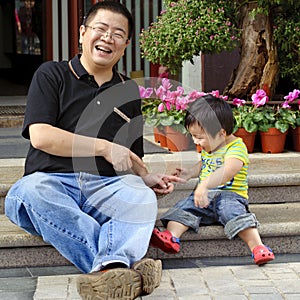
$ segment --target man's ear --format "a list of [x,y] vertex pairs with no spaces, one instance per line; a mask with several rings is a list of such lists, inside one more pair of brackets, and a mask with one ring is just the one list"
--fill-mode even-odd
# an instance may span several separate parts
[[83,25],[81,25],[79,29],[79,43],[82,44],[82,38],[85,33],[85,26]]
[[125,46],[122,56],[124,56],[125,55],[125,51],[129,44],[130,44],[130,40],[128,38],[125,44]]

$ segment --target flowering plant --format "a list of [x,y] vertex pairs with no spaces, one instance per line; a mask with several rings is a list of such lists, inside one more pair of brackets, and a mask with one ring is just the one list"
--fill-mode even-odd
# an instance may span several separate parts
[[232,110],[233,111],[234,121],[234,134],[238,129],[239,128],[244,128],[248,133],[256,132],[258,129],[257,121],[258,122],[256,113],[256,106],[254,105],[246,105],[246,101],[242,99],[235,98],[232,103],[234,106]]
[[197,90],[192,91],[186,95],[184,95],[184,89],[182,86],[178,86],[175,90],[169,79],[163,77],[161,85],[157,88],[145,88],[140,85],[140,95],[143,99],[142,106],[142,111],[146,125],[153,127],[171,126],[179,132],[186,133],[186,130],[184,126],[184,121],[187,107],[189,103],[194,101],[206,93],[195,91]]
[[172,74],[176,74],[181,67],[183,61],[189,60],[192,61],[193,57],[199,55],[200,51],[204,53],[219,53],[224,50],[232,50],[237,46],[239,33],[231,17],[230,21],[229,16],[235,15],[232,11],[232,6],[230,2],[222,0],[218,1],[202,0],[204,1],[194,0],[189,1],[183,0],[164,0],[164,7],[167,9],[162,11],[156,22],[152,23],[148,29],[142,31],[140,37],[140,44],[142,52],[142,56],[147,58],[151,62],[158,63],[167,67]]
[[[237,107],[233,107],[233,111],[235,119],[235,131],[239,128],[243,127],[249,132],[253,132],[258,130],[265,132],[270,128],[275,127],[283,133],[287,131],[291,127],[295,127],[297,122],[297,111],[293,110],[290,105],[293,101],[297,99],[300,93],[300,90],[295,90],[284,97],[285,101],[280,104],[268,105],[269,98],[264,90],[260,89],[251,97],[252,101],[251,105],[247,105],[246,100],[234,98],[232,103]],[[298,113],[298,123],[300,121],[299,112]]]

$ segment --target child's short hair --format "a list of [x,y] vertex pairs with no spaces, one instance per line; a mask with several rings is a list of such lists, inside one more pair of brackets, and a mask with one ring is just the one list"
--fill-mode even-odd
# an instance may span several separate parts
[[209,94],[197,99],[189,105],[185,118],[185,126],[187,129],[191,126],[197,124],[210,135],[214,138],[221,129],[224,129],[229,136],[233,131],[234,126],[234,122],[233,115],[231,107],[228,102],[220,98],[215,97]]

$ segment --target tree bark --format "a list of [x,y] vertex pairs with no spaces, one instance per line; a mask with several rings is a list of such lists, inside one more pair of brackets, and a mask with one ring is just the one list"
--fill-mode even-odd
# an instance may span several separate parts
[[270,15],[258,14],[253,18],[250,13],[256,6],[256,4],[246,4],[241,7],[240,13],[241,15],[241,24],[242,32],[240,53],[241,51],[241,58],[238,67],[234,70],[230,80],[225,89],[224,94],[227,94],[231,99],[236,97],[248,100],[250,99],[251,95],[255,93],[257,89],[264,89],[270,98],[274,94],[278,81],[278,74],[279,70],[277,52],[273,36],[272,24]]

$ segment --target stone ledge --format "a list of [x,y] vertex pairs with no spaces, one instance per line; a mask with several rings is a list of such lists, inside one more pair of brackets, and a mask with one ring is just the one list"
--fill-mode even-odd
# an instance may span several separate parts
[[[33,237],[9,221],[4,215],[0,216],[0,268],[48,266],[70,265],[70,263],[55,250],[51,245],[47,244],[39,237]],[[263,242],[272,248],[275,254],[299,253],[300,243],[300,222],[299,218],[300,208],[300,203],[295,204],[257,205],[251,206],[251,210],[257,214],[258,218],[261,223],[260,232]],[[227,240],[222,226],[207,226],[200,228],[199,233],[189,232],[185,233],[181,238],[182,244],[181,251],[177,254],[167,254],[158,249],[149,247],[146,257],[165,259],[225,256],[230,257],[237,256],[247,256],[251,260],[251,254],[247,246],[239,238],[232,240]],[[157,222],[158,227],[161,224]],[[164,210],[160,210],[160,214]]]
[[[259,231],[263,237],[285,236],[298,236],[300,240],[300,221],[299,217],[300,213],[300,203],[294,203],[290,204],[276,204],[272,205],[264,204],[251,205],[250,210],[255,213],[260,223]],[[47,244],[39,237],[30,235],[11,222],[6,216],[0,214],[0,248],[28,247],[37,246],[46,246]],[[204,240],[227,239],[224,233],[223,227],[219,225],[212,226],[204,226],[200,228],[199,233],[190,232],[186,232],[181,239],[183,241],[200,240]],[[159,209],[158,220],[160,215],[168,209]],[[161,226],[161,222],[157,220],[157,226]]]

